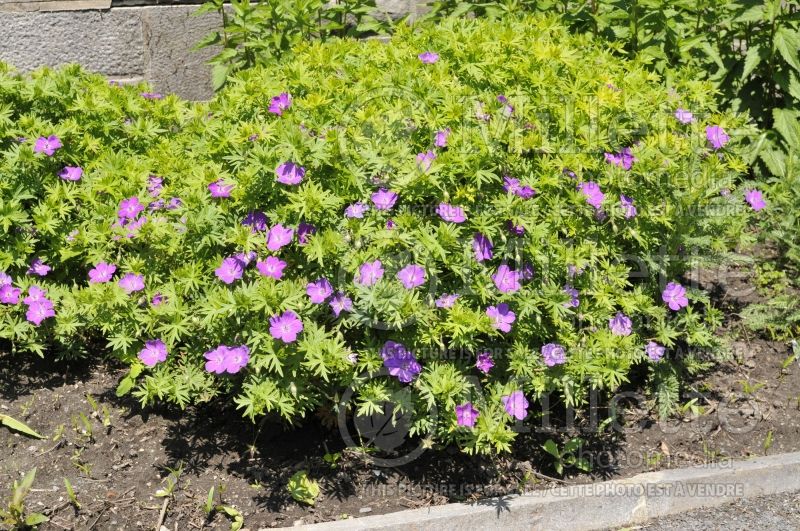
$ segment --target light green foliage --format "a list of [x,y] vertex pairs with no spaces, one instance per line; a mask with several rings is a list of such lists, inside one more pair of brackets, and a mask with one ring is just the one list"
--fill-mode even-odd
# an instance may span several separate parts
[[309,478],[306,471],[301,470],[292,475],[287,485],[287,487],[293,499],[299,502],[309,505],[314,505],[316,500],[320,493],[320,490],[317,482]]
[[[25,295],[33,283],[46,288],[57,314],[37,327],[26,320],[24,304],[0,305],[0,335],[19,351],[81,355],[109,352],[132,367],[116,392],[134,394],[144,405],[163,400],[183,407],[218,397],[231,399],[249,419],[273,413],[291,424],[322,408],[348,414],[381,412],[389,397],[402,397],[398,410],[410,415],[411,434],[440,443],[455,443],[468,452],[510,451],[515,435],[513,419],[503,410],[502,397],[520,389],[531,402],[548,393],[574,407],[586,405],[591,390],[611,393],[628,380],[633,367],[649,362],[643,347],[652,339],[673,352],[716,351],[714,331],[722,319],[703,292],[689,288],[690,307],[674,313],[660,300],[664,281],[677,281],[692,264],[716,261],[740,235],[749,218],[738,183],[745,166],[737,136],[719,152],[709,149],[704,126],[717,124],[734,134],[746,119],[716,112],[711,85],[685,72],[673,72],[669,89],[642,59],[625,60],[587,36],[573,34],[552,16],[505,20],[444,20],[434,28],[400,28],[390,43],[336,39],[305,42],[281,62],[240,72],[211,103],[188,104],[171,95],[159,100],[141,98],[144,87],[116,87],[76,69],[38,71],[29,79],[4,70],[0,81],[0,223],[10,228],[0,235],[0,265]],[[225,285],[214,274],[225,257],[253,250],[261,261],[273,254],[288,262],[281,281],[260,275],[251,264],[240,279]],[[269,226],[313,224],[317,233],[272,253],[265,248],[265,234],[242,225],[243,217],[255,209],[266,213]],[[159,199],[181,198],[179,206],[144,211],[147,221],[132,233],[115,223],[120,202],[135,195],[144,205],[157,200],[146,190],[150,174],[164,178]],[[401,342],[414,352],[423,370],[410,384],[384,374],[380,348],[388,341]],[[249,346],[250,362],[236,374],[215,375],[205,370],[204,353],[224,344]],[[309,302],[306,284],[323,277],[353,300],[353,309],[335,317],[328,305]],[[382,186],[400,194],[390,213],[371,208],[361,220],[344,217],[345,206],[369,199]],[[656,378],[664,371],[664,396],[675,398],[682,374],[699,368],[688,357],[654,363]],[[288,344],[271,337],[269,319],[291,309],[305,325],[297,340]],[[491,279],[502,262],[519,271],[528,263],[534,271],[517,292],[501,293]],[[168,351],[167,360],[147,368],[137,357],[147,340],[163,339]],[[288,160],[306,167],[304,181],[295,187],[276,182],[275,167]],[[354,283],[360,264],[380,258],[386,273],[373,287]],[[406,290],[394,275],[411,262],[425,267],[426,284]],[[485,310],[504,303],[517,315],[509,333],[495,329]],[[86,273],[101,260],[118,265],[112,283],[88,284]],[[56,133],[65,145],[52,157],[32,153],[34,138]],[[480,231],[494,243],[494,258],[481,264],[474,256],[471,238]],[[474,429],[457,426],[454,407],[470,400],[479,412]],[[566,364],[546,367],[539,350],[549,342],[565,346]],[[460,224],[443,221],[434,211],[442,201],[463,208],[468,219]],[[637,160],[629,171],[606,162],[604,155],[630,146]],[[502,186],[506,174],[537,190],[528,201],[506,192]],[[129,271],[144,275],[145,290],[128,295],[115,282]],[[609,320],[619,311],[633,318],[633,332],[626,337],[610,333]],[[577,187],[595,181],[605,194],[600,215]],[[284,91],[292,94],[292,105],[281,116],[268,112],[271,99]],[[33,257],[42,257],[54,270],[44,278],[24,274]],[[231,198],[211,198],[207,185],[220,179],[234,185]],[[65,182],[56,175],[66,165],[82,165],[85,174],[79,182]],[[496,365],[486,376],[475,368],[476,354],[491,350]],[[698,119],[683,126],[672,116],[678,106],[693,110]],[[639,214],[627,220],[620,204],[620,194],[632,197]],[[451,309],[438,308],[434,301],[445,292],[461,294]],[[437,154],[429,171],[419,169],[416,156],[431,149]],[[433,148],[436,131],[451,129],[446,148]],[[428,49],[441,55],[437,63],[424,65],[417,56]],[[579,307],[568,306],[567,283],[580,291]],[[347,387],[357,388],[352,405],[338,403]],[[522,237],[508,231],[508,222],[525,228]]]
[[48,517],[40,513],[27,513],[25,507],[25,499],[32,488],[36,473],[35,468],[25,474],[22,480],[13,482],[11,489],[11,495],[5,508],[0,507],[0,523],[11,525],[13,529],[36,529],[40,524],[50,521]]

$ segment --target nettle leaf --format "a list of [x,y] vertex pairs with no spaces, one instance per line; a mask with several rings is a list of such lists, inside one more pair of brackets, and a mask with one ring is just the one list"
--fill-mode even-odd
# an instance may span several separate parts
[[775,34],[773,43],[775,47],[787,64],[796,72],[800,72],[800,31],[785,26],[779,28]]

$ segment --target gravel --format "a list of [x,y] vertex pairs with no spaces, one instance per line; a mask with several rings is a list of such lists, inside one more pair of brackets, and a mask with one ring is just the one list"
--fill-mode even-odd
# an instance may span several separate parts
[[715,531],[752,531],[759,530],[792,531],[800,530],[800,492],[792,492],[783,494],[742,500],[715,508],[701,509],[677,515],[655,519],[641,526],[627,529],[641,529],[649,531],[681,531],[692,530]]

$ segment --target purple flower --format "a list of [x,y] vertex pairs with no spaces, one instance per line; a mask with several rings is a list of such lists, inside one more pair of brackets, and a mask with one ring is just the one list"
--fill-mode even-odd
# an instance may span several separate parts
[[96,264],[94,268],[90,270],[88,274],[89,278],[89,283],[105,283],[111,280],[116,270],[116,265],[103,262]]
[[416,160],[417,166],[420,171],[425,172],[429,171],[433,163],[436,158],[436,153],[430,150],[425,152],[417,154]]
[[83,170],[81,167],[73,166],[65,166],[59,174],[59,176],[62,180],[71,181],[75,182],[80,180],[83,174]]
[[727,135],[722,127],[716,125],[712,126],[706,126],[706,136],[708,141],[715,150],[721,149],[725,145],[729,142],[730,137]]
[[226,184],[222,178],[208,185],[208,189],[210,193],[213,198],[229,198],[234,187],[234,184]]
[[520,278],[523,280],[531,280],[534,276],[534,266],[529,263],[524,263],[519,274]]
[[156,307],[161,305],[165,301],[166,297],[159,292],[158,292],[153,295],[153,296],[151,300],[151,305]]
[[306,290],[308,296],[313,304],[322,304],[333,292],[332,287],[329,281],[324,278],[322,278],[308,284]]
[[165,361],[167,356],[167,348],[161,339],[146,341],[143,349],[138,353],[138,357],[146,366],[151,367],[155,366],[157,363]]
[[31,285],[28,290],[28,296],[23,299],[24,304],[29,305],[29,306],[35,302],[39,302],[45,300],[47,294],[45,290],[35,285]]
[[332,310],[335,316],[338,317],[342,311],[351,312],[353,307],[352,300],[343,293],[339,291],[331,300],[329,303]]
[[237,280],[242,278],[244,271],[245,265],[243,261],[237,257],[228,257],[223,260],[220,267],[215,270],[215,274],[220,280],[226,284],[230,284]]
[[599,210],[604,199],[604,195],[597,183],[589,181],[578,185],[579,190],[586,198],[587,203]]
[[626,170],[630,170],[634,162],[638,160],[637,158],[633,156],[631,149],[626,147],[619,154],[605,153],[605,161],[611,164],[622,168]]
[[35,275],[43,277],[47,275],[51,270],[50,266],[46,265],[41,259],[35,258],[31,263],[28,270],[27,269],[27,274],[31,275]]
[[403,344],[391,341],[387,341],[381,350],[381,355],[384,361],[384,365],[389,371],[390,375],[397,377],[400,382],[407,383],[411,382],[421,371],[421,367],[412,352],[407,349]]
[[529,199],[536,195],[536,191],[530,186],[524,185],[519,188],[516,193],[517,196],[525,200]]
[[15,288],[9,284],[4,285],[0,286],[0,303],[12,305],[18,304],[21,293],[21,289]]
[[564,364],[566,361],[566,353],[564,348],[562,345],[555,343],[549,343],[541,346],[541,353],[544,359],[545,365],[552,367],[556,365]]
[[646,353],[650,359],[655,362],[663,358],[665,351],[665,347],[658,344],[652,341],[649,341],[645,348]]
[[38,301],[33,302],[28,305],[28,309],[26,313],[26,319],[35,325],[38,326],[47,318],[56,316],[51,300],[43,299]]
[[503,177],[504,179],[503,189],[508,193],[516,195],[520,188],[520,183],[519,179],[514,178],[507,175]]
[[509,268],[506,264],[502,264],[498,268],[496,273],[491,277],[500,292],[505,293],[513,293],[517,291],[521,288],[520,279],[520,273]]
[[269,231],[267,238],[267,248],[271,251],[276,251],[289,244],[292,239],[294,231],[293,229],[284,227],[280,224],[275,224]]
[[242,223],[243,226],[249,226],[253,233],[267,230],[267,217],[262,211],[249,211],[243,220]]
[[290,109],[292,103],[292,99],[290,93],[284,92],[276,96],[271,99],[270,104],[268,111],[271,113],[281,116],[284,110]]
[[360,266],[358,276],[356,280],[356,283],[366,286],[371,286],[375,284],[383,277],[384,271],[380,260],[376,260],[372,262],[366,262]]
[[631,334],[632,328],[632,323],[631,319],[621,312],[618,312],[614,317],[609,320],[609,327],[614,335],[627,336]]
[[297,314],[289,310],[280,315],[276,315],[270,318],[270,333],[273,338],[279,339],[285,343],[292,343],[297,339],[297,335],[303,330],[303,324]]
[[472,403],[468,402],[457,406],[455,408],[458,426],[474,427],[476,421],[479,414],[478,410],[474,408]]
[[225,357],[227,353],[227,347],[220,345],[219,347],[205,353],[204,356],[206,360],[205,366],[205,370],[210,373],[221,374],[225,372]]
[[682,124],[691,124],[694,120],[693,114],[687,110],[682,108],[678,108],[674,114],[675,118]]
[[129,198],[122,200],[119,205],[118,214],[120,220],[131,219],[135,219],[141,211],[142,212],[146,207],[140,203],[138,197],[133,196]]
[[163,98],[163,96],[161,93],[151,92],[143,92],[139,94],[142,98],[150,100],[159,100]]
[[119,287],[123,289],[126,293],[130,294],[137,291],[144,289],[145,285],[143,276],[133,273],[126,273],[118,282]]
[[147,189],[149,194],[153,197],[158,197],[163,189],[163,179],[159,177],[151,174],[148,178]]
[[57,150],[62,147],[62,143],[58,137],[54,135],[51,135],[47,137],[40,137],[35,141],[34,150],[35,153],[44,153],[48,156],[52,156],[55,152]]
[[745,200],[755,211],[759,211],[766,207],[766,203],[763,197],[762,192],[756,189],[747,190],[744,196]]
[[65,238],[67,242],[73,242],[76,238],[79,233],[78,229],[74,229],[68,234],[66,238]]
[[436,210],[437,214],[445,221],[452,222],[458,224],[466,221],[466,215],[463,209],[460,207],[441,202]]
[[564,303],[564,307],[578,307],[580,302],[579,299],[579,291],[569,284],[566,284],[563,289],[564,293],[570,297],[570,300]]
[[631,219],[637,215],[637,210],[633,203],[633,199],[621,193],[620,198],[620,203],[622,208],[624,212],[624,217],[627,219]]
[[490,353],[488,352],[478,354],[475,365],[479,370],[485,374],[488,374],[491,369],[494,365],[494,363]]
[[397,277],[406,289],[412,289],[421,285],[425,282],[425,272],[424,268],[416,264],[410,264],[401,269],[397,274]]
[[314,225],[303,222],[298,224],[297,232],[298,242],[302,245],[307,244],[309,240],[312,235],[316,234],[317,229]]
[[475,233],[473,239],[473,250],[477,261],[482,262],[486,260],[491,260],[493,256],[493,245],[489,238],[481,233]]
[[431,51],[426,51],[419,54],[418,58],[422,63],[427,64],[432,64],[437,62],[440,56],[436,53]]
[[446,129],[436,131],[435,135],[434,144],[437,147],[443,148],[447,146],[449,136],[451,132],[451,128],[444,128]]
[[457,294],[444,294],[438,298],[435,302],[436,307],[445,309],[450,308],[454,305],[456,301],[460,296]]
[[225,371],[230,374],[234,374],[237,373],[248,364],[250,358],[249,349],[246,345],[241,345],[236,347],[226,347],[227,350],[224,354],[223,366]]
[[0,286],[2,286],[11,285],[13,281],[11,277],[11,276],[4,272],[0,271]]
[[492,319],[492,324],[494,328],[506,333],[511,332],[512,323],[515,321],[516,317],[514,312],[510,310],[509,305],[505,303],[501,303],[496,306],[491,306],[486,309],[486,315]]
[[345,217],[350,218],[357,218],[361,219],[369,208],[369,206],[362,202],[357,202],[348,206],[345,210]]
[[527,409],[529,405],[522,391],[513,391],[510,395],[502,396],[501,399],[504,406],[504,409],[507,414],[518,420],[523,420],[527,415]]
[[678,311],[682,308],[688,306],[688,300],[685,288],[678,283],[670,282],[666,286],[662,293],[662,299],[669,307],[672,311]]
[[283,269],[286,267],[287,263],[274,256],[269,256],[263,261],[257,261],[256,267],[260,274],[267,277],[271,277],[277,280],[281,280],[283,273]]
[[523,236],[525,233],[525,228],[521,225],[517,225],[513,223],[513,222],[509,220],[506,225],[507,229],[515,236]]
[[306,172],[305,168],[291,161],[287,161],[277,167],[275,171],[276,175],[276,181],[288,185],[298,185],[303,179]]
[[391,219],[388,219],[386,222],[385,226],[386,230],[392,230],[396,227],[396,223]]
[[389,210],[394,206],[398,198],[398,194],[392,191],[381,188],[379,191],[372,194],[371,199],[377,210]]

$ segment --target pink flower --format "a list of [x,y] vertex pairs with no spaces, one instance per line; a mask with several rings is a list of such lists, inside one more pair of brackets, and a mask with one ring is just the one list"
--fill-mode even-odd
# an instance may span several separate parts
[[248,364],[250,357],[249,352],[250,352],[248,347],[244,345],[242,345],[235,347],[228,347],[224,357],[223,366],[226,373],[233,374],[237,373]]
[[138,197],[134,196],[120,202],[118,212],[119,220],[132,219],[137,217],[139,213],[145,209],[145,206],[140,203]]
[[493,322],[492,324],[494,328],[506,333],[511,331],[512,324],[515,320],[516,317],[514,312],[510,310],[509,305],[505,303],[501,303],[496,306],[491,306],[486,309],[486,315],[491,318]]
[[478,410],[474,408],[472,403],[468,402],[457,406],[455,408],[458,426],[474,427],[476,421],[479,414]]
[[505,293],[513,293],[521,289],[520,278],[520,273],[509,268],[506,264],[503,264],[498,267],[496,274],[492,275],[492,279],[500,292]]
[[137,291],[143,290],[145,286],[143,276],[133,273],[126,273],[118,282],[119,287],[123,289],[126,293],[130,294]]
[[426,51],[419,54],[418,59],[424,64],[432,64],[436,63],[439,59],[439,54],[431,51]]
[[50,317],[54,317],[55,313],[53,307],[52,302],[46,299],[43,299],[38,301],[33,302],[28,305],[28,309],[26,313],[26,319],[35,325],[38,326],[46,319]]
[[674,114],[675,118],[682,124],[691,124],[694,120],[693,114],[687,110],[682,108],[678,108]]
[[381,189],[379,191],[372,194],[371,199],[377,210],[389,210],[394,206],[398,198],[398,194],[389,190]]
[[371,286],[375,284],[383,277],[384,271],[380,260],[376,260],[372,262],[366,262],[360,266],[358,276],[356,280],[356,283],[366,286]]
[[548,367],[552,367],[556,365],[563,364],[566,362],[566,353],[564,347],[556,343],[549,343],[542,346],[541,351],[545,363]]
[[621,312],[618,312],[615,316],[609,320],[609,328],[614,335],[627,336],[631,334],[632,330],[632,323],[631,319]]
[[620,198],[620,203],[623,210],[624,216],[627,219],[631,219],[637,215],[637,210],[633,203],[633,199],[621,193]]
[[604,200],[604,196],[598,184],[590,181],[590,182],[581,183],[578,188],[586,198],[587,203],[594,207],[595,209],[599,209],[602,205],[602,201]]
[[212,198],[229,198],[234,187],[234,184],[226,184],[222,178],[208,185],[208,190],[210,191]]
[[436,307],[445,309],[450,308],[454,305],[456,301],[460,296],[457,294],[444,294],[438,298],[435,302]]
[[103,262],[101,262],[88,272],[89,279],[89,283],[105,283],[111,280],[116,270],[116,265]]
[[27,274],[41,276],[41,277],[45,276],[50,272],[51,268],[40,259],[36,257],[31,263],[28,270],[27,269]]
[[165,361],[167,356],[167,347],[160,339],[147,341],[145,343],[145,347],[139,352],[138,357],[146,366],[151,367],[155,366],[157,363]]
[[766,207],[766,203],[763,197],[762,192],[756,189],[751,189],[746,192],[744,196],[746,202],[752,207],[754,211],[759,211]]
[[406,289],[412,289],[421,285],[425,282],[425,270],[421,266],[414,264],[410,264],[401,269],[396,275]]
[[311,302],[315,304],[322,304],[333,292],[330,282],[326,278],[321,278],[315,282],[312,282],[307,285],[306,292]]
[[352,300],[343,293],[339,292],[332,298],[329,304],[335,316],[338,317],[342,311],[350,312],[353,308]]
[[294,230],[290,228],[284,227],[280,224],[277,224],[270,229],[267,238],[267,248],[271,251],[276,251],[287,245],[291,242],[294,232]]
[[226,257],[222,262],[220,266],[215,270],[215,274],[224,284],[230,284],[237,280],[242,278],[244,271],[245,265],[243,261],[236,257]]
[[298,185],[303,179],[306,172],[305,168],[291,161],[287,161],[277,167],[275,171],[276,175],[276,181],[288,185]]
[[492,259],[493,255],[493,245],[489,238],[481,233],[475,233],[473,237],[473,250],[475,255],[476,261],[481,262]]
[[75,182],[80,180],[82,176],[83,172],[82,167],[66,166],[62,170],[59,174],[59,176],[62,180]]
[[271,277],[277,280],[281,280],[283,273],[283,269],[286,267],[287,263],[274,256],[269,256],[263,261],[257,262],[256,267],[260,274],[267,277]]
[[227,352],[227,347],[221,346],[204,354],[205,359],[207,360],[205,364],[205,370],[210,373],[221,374],[225,372],[225,356]]
[[48,156],[52,156],[56,151],[62,147],[62,143],[58,137],[54,135],[51,135],[47,137],[39,137],[35,142],[34,149],[34,153],[44,153]]
[[421,367],[414,355],[405,345],[392,341],[387,341],[381,350],[381,355],[384,361],[384,365],[389,371],[390,375],[397,377],[400,382],[409,383],[421,372]]
[[284,110],[290,109],[292,102],[292,98],[290,94],[286,92],[283,92],[276,96],[271,99],[270,104],[268,111],[271,113],[281,116]]
[[435,135],[434,144],[437,147],[443,148],[447,146],[449,136],[451,132],[450,127],[442,130],[436,131]]
[[436,153],[430,150],[425,152],[417,154],[416,160],[418,169],[423,172],[428,172],[432,166],[433,162],[436,158]]
[[47,300],[46,297],[47,294],[45,290],[35,285],[31,285],[28,290],[28,296],[23,299],[23,303],[29,306],[36,302]]
[[279,339],[285,343],[291,343],[297,340],[297,336],[303,329],[303,323],[294,311],[287,311],[280,315],[276,315],[270,318],[270,333],[273,338]]
[[681,285],[674,282],[670,282],[666,286],[662,293],[662,299],[669,307],[672,311],[678,311],[682,308],[688,306],[688,300],[685,288]]
[[467,220],[464,210],[460,207],[448,204],[443,202],[439,204],[436,210],[437,214],[445,221],[456,223],[462,223]]
[[485,374],[488,374],[491,369],[494,365],[494,363],[490,353],[486,352],[484,353],[478,354],[476,361],[476,366],[479,370]]
[[658,344],[652,341],[649,341],[645,348],[646,353],[652,362],[658,361],[664,357],[665,351],[665,347]]
[[12,305],[18,304],[21,293],[21,289],[14,288],[11,284],[8,284],[0,286],[0,303]]
[[707,140],[715,150],[721,149],[723,147],[729,142],[730,137],[727,135],[722,127],[715,125],[713,126],[706,126],[706,132]]
[[518,420],[523,420],[527,415],[527,411],[529,404],[522,391],[513,391],[510,395],[502,396],[501,400],[504,406],[505,413]]

